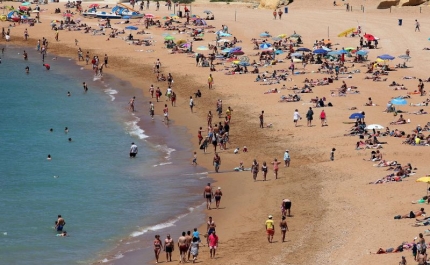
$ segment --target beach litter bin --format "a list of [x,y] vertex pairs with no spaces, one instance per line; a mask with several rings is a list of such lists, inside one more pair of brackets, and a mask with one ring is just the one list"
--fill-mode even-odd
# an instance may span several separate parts
[[402,19],[398,19],[398,25],[401,26],[402,26]]
[[288,14],[288,7],[284,7],[284,13],[287,14]]
[[177,11],[177,16],[181,18],[182,18],[182,11]]

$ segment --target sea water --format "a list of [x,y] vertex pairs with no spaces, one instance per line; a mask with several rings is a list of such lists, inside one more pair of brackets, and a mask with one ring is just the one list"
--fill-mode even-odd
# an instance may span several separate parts
[[[22,59],[22,49],[8,47],[2,56],[0,72],[0,264],[87,264],[98,260],[123,238],[142,235],[151,226],[153,230],[164,228],[156,226],[186,214],[189,205],[194,203],[198,194],[187,194],[188,189],[202,184],[189,171],[172,161],[172,153],[175,149],[158,137],[158,142],[151,141],[151,135],[146,135],[145,126],[138,127],[138,123],[143,113],[133,115],[127,111],[128,96],[137,93],[130,85],[111,78],[94,79],[92,73],[83,69],[66,58],[52,59],[52,55],[45,61],[51,65],[49,72],[42,65],[40,54],[30,50],[28,62]],[[53,226],[58,214],[62,215],[66,222],[64,230],[68,232],[68,237],[57,237]],[[129,159],[128,154],[131,141],[139,146],[139,153],[136,159]],[[174,130],[158,121],[150,126],[168,131]],[[89,91],[85,94],[82,86],[84,80],[89,86]],[[175,146],[177,152],[190,152],[186,148],[182,150],[180,146]],[[180,182],[175,181],[179,174],[183,177]],[[30,69],[30,74],[24,73],[27,65]],[[49,153],[53,159],[46,160]]]

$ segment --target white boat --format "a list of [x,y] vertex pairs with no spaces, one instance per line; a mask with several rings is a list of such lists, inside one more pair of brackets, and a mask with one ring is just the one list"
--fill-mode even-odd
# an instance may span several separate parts
[[95,11],[86,11],[88,12],[84,12],[81,14],[85,17],[90,18],[95,18],[97,16],[97,12]]
[[97,18],[108,19],[106,18],[113,19],[121,19],[122,17],[121,15],[114,13],[101,12],[97,12],[96,15]]

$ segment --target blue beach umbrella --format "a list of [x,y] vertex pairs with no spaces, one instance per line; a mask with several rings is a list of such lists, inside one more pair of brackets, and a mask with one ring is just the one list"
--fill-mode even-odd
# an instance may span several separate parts
[[281,50],[276,50],[275,53],[277,55],[282,54],[285,52]]
[[345,50],[341,49],[343,50],[341,50],[335,51],[339,54],[348,54],[349,52]]
[[296,49],[296,51],[310,52],[311,50],[307,48],[303,47]]
[[407,105],[407,100],[400,98],[394,98],[396,99],[392,99],[391,102],[393,105]]
[[338,51],[330,51],[332,52],[328,52],[327,55],[335,57],[339,55]]
[[127,30],[138,30],[138,27],[132,26],[128,26],[124,28]]
[[231,52],[231,49],[229,48],[227,48],[221,51],[224,53],[228,53]]
[[247,62],[242,61],[238,63],[240,64],[238,65],[243,66],[249,66],[251,65]]
[[364,50],[360,50],[356,52],[357,55],[364,56],[368,54],[368,51]]
[[325,54],[329,51],[327,51],[323,49],[317,49],[312,52],[315,54]]
[[377,57],[378,58],[382,60],[393,60],[396,58],[392,56],[387,54],[384,54]]
[[360,119],[364,118],[364,115],[360,113],[354,113],[350,115],[349,119]]
[[29,6],[32,4],[29,2],[26,2],[22,3],[22,6]]
[[264,43],[259,46],[261,50],[262,49],[267,49],[271,47],[272,45],[268,43]]

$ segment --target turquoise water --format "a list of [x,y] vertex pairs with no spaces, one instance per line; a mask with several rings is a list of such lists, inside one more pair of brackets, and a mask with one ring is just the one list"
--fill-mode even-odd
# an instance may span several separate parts
[[[195,196],[175,196],[176,192],[186,194],[184,189],[201,184],[190,177],[184,177],[185,185],[179,186],[171,180],[177,176],[168,173],[170,168],[154,167],[157,163],[169,161],[170,150],[166,145],[150,142],[136,124],[138,115],[133,117],[126,109],[128,100],[121,93],[134,93],[124,85],[95,81],[90,73],[64,58],[47,62],[51,64],[51,71],[45,71],[38,54],[29,52],[30,61],[24,61],[19,54],[20,49],[7,48],[0,66],[0,184],[0,264],[85,264],[103,257],[120,239],[181,214],[195,198]],[[57,237],[53,227],[58,213],[66,219],[65,230],[71,235],[67,238]],[[137,159],[129,159],[128,153],[131,142],[136,142],[139,147],[139,153]],[[89,83],[89,93],[83,93],[82,81]],[[170,198],[175,198],[175,209],[168,202]],[[25,74],[24,67],[30,66],[30,74]],[[48,153],[53,157],[51,161],[46,160]],[[167,195],[160,194],[160,185]],[[68,133],[63,132],[65,127],[70,128]],[[66,96],[69,90],[73,96]]]

